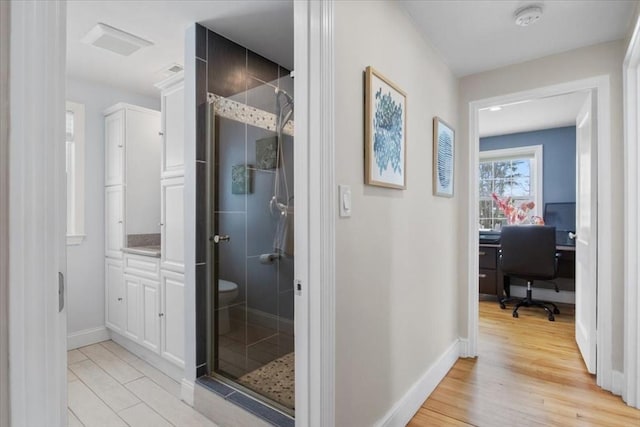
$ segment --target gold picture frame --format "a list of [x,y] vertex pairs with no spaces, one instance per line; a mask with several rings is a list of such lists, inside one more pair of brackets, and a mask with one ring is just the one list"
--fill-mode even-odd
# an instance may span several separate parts
[[370,185],[398,189],[406,189],[406,158],[407,145],[406,128],[407,106],[406,93],[396,85],[369,65],[365,71],[365,184]]

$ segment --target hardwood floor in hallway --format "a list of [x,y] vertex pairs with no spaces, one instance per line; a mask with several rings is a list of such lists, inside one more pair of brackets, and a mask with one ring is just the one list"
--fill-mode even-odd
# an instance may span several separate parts
[[574,339],[574,315],[572,306],[560,306],[561,314],[556,316],[556,322],[549,322],[541,309],[521,308],[519,319],[512,318],[510,309],[501,310],[495,301],[480,301],[479,356],[475,359],[459,359],[408,425],[413,426],[589,426],[640,426],[640,411],[627,406],[621,398],[601,389],[596,385],[595,377],[587,372]]

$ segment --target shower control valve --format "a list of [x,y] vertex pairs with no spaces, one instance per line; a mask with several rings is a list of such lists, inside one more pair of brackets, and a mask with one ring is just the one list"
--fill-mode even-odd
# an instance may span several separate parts
[[230,236],[228,235],[215,235],[209,240],[211,240],[215,243],[219,243],[222,241],[230,241]]

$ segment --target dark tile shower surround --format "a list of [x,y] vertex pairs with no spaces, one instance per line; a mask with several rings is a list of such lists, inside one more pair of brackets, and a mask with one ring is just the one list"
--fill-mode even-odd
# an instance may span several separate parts
[[[275,114],[275,96],[272,88],[262,90],[263,82],[273,82],[289,74],[288,70],[269,60],[229,40],[200,25],[196,25],[196,126],[196,344],[196,363],[198,376],[206,375],[207,353],[207,276],[211,274],[207,265],[207,205],[206,182],[208,174],[215,171],[217,180],[228,171],[209,170],[215,165],[210,165],[207,156],[207,93],[209,92],[260,108]],[[272,179],[272,173],[267,177],[265,173],[259,182],[254,173],[253,183],[257,186],[250,196],[262,199],[264,190],[258,192],[266,179]],[[245,279],[234,279],[232,270],[229,277],[222,277],[237,281],[239,289],[238,300],[247,300],[247,295]],[[284,291],[291,293],[291,304],[282,303],[284,316],[291,319],[293,315],[293,290],[283,287]],[[262,135],[262,131],[248,125],[247,136],[242,129],[243,138],[260,138],[273,135]],[[233,214],[247,218],[250,202],[242,202],[243,206],[234,206]],[[216,120],[216,132],[230,132],[233,127],[221,120]],[[292,193],[293,183],[292,153],[285,153],[285,159],[289,162],[286,173],[290,174]],[[238,253],[246,259],[251,255],[255,256],[250,247],[239,252],[234,250],[229,245],[230,251],[225,257],[229,257],[231,253]],[[225,213],[215,215],[215,221],[226,227],[231,214]],[[229,194],[220,195],[216,193],[215,206],[225,205],[229,199]],[[273,105],[256,105],[252,102],[261,102],[256,97],[268,95]],[[221,264],[230,265],[229,259],[215,259],[216,269]],[[217,163],[224,148],[216,147],[215,159]],[[284,301],[286,295],[275,293],[272,299]],[[292,268],[293,259],[289,259],[281,268]],[[288,281],[292,272],[284,274],[281,280]],[[250,154],[246,152],[247,162],[251,163]],[[235,232],[241,236],[249,230]],[[268,210],[268,200],[263,205]],[[245,239],[235,239],[236,244]],[[229,208],[218,208],[225,211]],[[286,144],[292,143],[290,138]],[[236,198],[236,203],[241,199]]]

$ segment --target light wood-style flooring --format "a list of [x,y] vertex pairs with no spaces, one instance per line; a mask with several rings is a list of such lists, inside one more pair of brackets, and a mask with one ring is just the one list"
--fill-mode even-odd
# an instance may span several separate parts
[[68,408],[69,426],[78,426],[93,427],[102,426],[167,427],[171,426],[216,427],[213,423],[180,400],[180,384],[112,341],[107,341],[68,352]]
[[421,407],[408,426],[588,426],[627,427],[640,426],[640,411],[629,407],[618,397],[602,390],[595,384],[595,377],[587,372],[574,339],[574,315],[572,306],[560,306],[561,314],[556,316],[556,322],[549,322],[541,309],[521,308],[519,319],[512,318],[510,309],[500,310],[495,301],[480,301],[480,331],[477,359],[460,359]]

